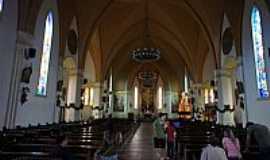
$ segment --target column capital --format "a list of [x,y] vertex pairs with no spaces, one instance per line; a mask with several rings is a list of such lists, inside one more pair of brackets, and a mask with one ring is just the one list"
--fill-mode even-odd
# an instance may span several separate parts
[[215,76],[216,78],[225,77],[231,77],[232,75],[232,74],[231,70],[225,69],[219,69],[215,70]]
[[84,86],[89,87],[99,88],[103,86],[102,85],[100,82],[89,82]]
[[241,63],[241,59],[237,58],[239,57],[230,56],[226,56],[224,59],[224,68],[231,70],[235,70]]
[[73,68],[71,69],[72,68],[68,69],[68,72],[69,76],[77,76],[82,78],[83,77],[83,73],[82,70],[74,68],[73,70]]

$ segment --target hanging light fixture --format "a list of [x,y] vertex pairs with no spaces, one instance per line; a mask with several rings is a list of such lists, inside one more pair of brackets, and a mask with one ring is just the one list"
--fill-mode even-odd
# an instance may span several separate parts
[[138,62],[149,62],[156,61],[160,59],[161,53],[159,49],[153,47],[149,47],[148,46],[150,46],[150,42],[149,25],[149,14],[148,0],[145,0],[145,11],[146,19],[145,17],[146,24],[145,22],[144,37],[144,45],[147,47],[141,48],[133,49],[135,50],[131,51],[132,59]]
[[132,57],[135,61],[140,62],[147,62],[156,61],[160,59],[160,51],[159,49],[151,48],[146,48],[140,49],[142,48],[138,48],[132,51]]

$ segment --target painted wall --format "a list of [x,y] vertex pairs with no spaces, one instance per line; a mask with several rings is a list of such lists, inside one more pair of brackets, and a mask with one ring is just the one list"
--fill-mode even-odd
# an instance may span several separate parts
[[0,15],[0,57],[1,55],[0,62],[0,75],[1,73],[0,80],[0,128],[4,127],[6,113],[8,104],[8,98],[10,87],[10,82],[11,82],[14,59],[16,45],[17,23],[17,10],[18,12],[17,5],[17,1],[13,1],[5,0],[4,3],[4,7],[3,11]]
[[[16,125],[20,125],[24,126],[30,124],[35,124],[39,123],[44,124],[48,122],[58,121],[56,103],[56,89],[58,70],[58,63],[59,41],[59,26],[58,28],[59,23],[58,19],[57,2],[55,1],[44,1],[41,8],[39,15],[36,22],[34,36],[34,45],[33,47],[37,49],[37,53],[36,57],[32,62],[33,68],[33,72],[30,80],[30,84],[27,86],[30,88],[30,92],[28,96],[30,100],[22,106],[19,103],[17,107],[16,121]],[[36,88],[38,81],[41,56],[42,51],[43,39],[44,25],[47,14],[49,10],[53,11],[54,23],[54,30],[53,39],[52,43],[53,43],[51,52],[49,73],[48,77],[47,96],[45,97],[41,97],[36,95]]]
[[[267,125],[270,127],[270,103],[269,99],[267,100],[258,99],[256,83],[254,55],[253,50],[251,31],[251,25],[250,20],[251,10],[254,3],[260,8],[262,12],[263,24],[265,51],[265,58],[267,62],[268,79],[270,75],[269,69],[270,65],[269,64],[269,58],[268,54],[269,54],[268,48],[270,47],[270,18],[268,10],[265,4],[261,1],[249,0],[251,1],[246,1],[245,6],[244,19],[243,17],[242,43],[243,51],[242,49],[243,59],[243,64],[244,78],[246,93],[248,120]],[[270,87],[268,84],[268,89]]]

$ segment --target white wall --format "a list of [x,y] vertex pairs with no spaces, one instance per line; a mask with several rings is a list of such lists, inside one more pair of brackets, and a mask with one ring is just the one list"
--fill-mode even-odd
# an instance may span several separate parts
[[4,0],[4,7],[3,11],[0,15],[0,57],[1,55],[0,62],[0,115],[0,127],[1,129],[4,125],[5,121],[5,116],[7,111],[9,90],[12,74],[13,64],[15,52],[16,45],[17,17],[17,10],[18,12],[17,5],[17,1]]
[[210,80],[212,80],[214,77],[214,72],[216,68],[215,67],[215,61],[214,56],[210,51],[207,55],[206,59],[205,60],[203,71],[203,75],[202,80],[204,82]]
[[88,50],[86,57],[84,69],[84,78],[88,79],[89,82],[96,82],[96,75],[95,66],[90,52]]
[[[269,99],[267,100],[258,99],[256,83],[255,68],[254,56],[253,49],[251,31],[251,26],[250,17],[252,6],[256,0],[250,0],[245,2],[245,10],[243,20],[242,40],[242,44],[243,50],[242,49],[243,56],[244,74],[244,78],[246,93],[248,120],[267,125],[270,127],[270,104]],[[263,1],[256,1],[257,6],[261,9],[263,18],[263,24],[265,51],[265,60],[269,61],[268,50],[270,46],[270,18],[268,10]],[[266,62],[268,66],[266,68],[270,68],[269,62]],[[268,70],[268,77],[270,76],[269,69]]]
[[[36,58],[32,61],[33,67],[33,71],[30,82],[28,86],[32,92],[28,94],[29,100],[22,107],[19,103],[17,107],[16,121],[16,125],[22,125],[24,126],[30,124],[35,124],[39,123],[43,124],[47,122],[52,122],[57,120],[56,114],[57,110],[56,105],[56,89],[58,70],[58,63],[59,41],[59,26],[57,6],[57,1],[43,1],[43,3],[36,22],[34,36],[34,45],[33,47],[37,48],[37,53]],[[54,29],[53,39],[52,43],[53,43],[51,52],[49,73],[48,78],[47,93],[47,97],[36,96],[36,87],[38,82],[40,65],[41,55],[42,51],[43,39],[44,26],[46,17],[49,10],[53,11]]]

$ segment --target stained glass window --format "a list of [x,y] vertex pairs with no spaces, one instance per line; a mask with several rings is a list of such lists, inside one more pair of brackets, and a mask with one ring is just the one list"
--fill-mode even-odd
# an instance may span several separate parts
[[138,86],[135,86],[134,91],[134,108],[137,109],[138,109]]
[[205,104],[209,104],[209,94],[208,89],[205,89],[204,98],[205,96]]
[[45,25],[43,41],[43,46],[41,58],[40,71],[39,79],[37,89],[37,95],[44,96],[46,96],[47,92],[47,86],[49,70],[50,57],[51,51],[52,42],[53,32],[53,16],[52,12],[49,12],[46,18]]
[[163,101],[163,88],[160,86],[158,89],[158,109],[162,109]]
[[251,14],[251,24],[252,32],[253,46],[254,56],[256,71],[256,77],[258,92],[259,97],[261,98],[265,98],[269,97],[269,94],[267,82],[267,76],[265,63],[264,54],[263,38],[262,23],[261,15],[260,11],[257,7],[253,7]]
[[3,6],[4,0],[0,0],[0,14],[3,10]]
[[91,87],[90,90],[89,105],[92,106],[94,105],[94,88]]
[[188,84],[188,78],[187,74],[185,74],[184,79],[184,87],[186,94],[188,91],[188,87],[189,89]]

